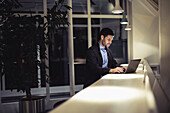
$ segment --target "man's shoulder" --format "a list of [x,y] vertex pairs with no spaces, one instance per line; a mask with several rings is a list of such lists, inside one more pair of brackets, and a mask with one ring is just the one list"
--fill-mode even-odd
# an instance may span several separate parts
[[99,49],[98,45],[97,44],[93,46],[92,46],[87,50],[89,51],[98,51]]
[[97,44],[92,46],[88,49],[90,50],[94,50],[98,49],[98,45]]

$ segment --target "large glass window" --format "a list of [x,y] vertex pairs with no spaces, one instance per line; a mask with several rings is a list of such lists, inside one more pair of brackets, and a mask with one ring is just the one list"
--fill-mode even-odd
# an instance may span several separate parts
[[[112,11],[114,8],[115,4],[115,0],[90,0],[90,5],[91,3],[90,7],[91,5],[91,11],[90,9],[92,15],[93,14],[97,14],[104,15],[102,14],[107,15],[113,15]],[[125,1],[123,0],[118,0],[120,1],[120,5],[124,10],[125,8],[123,7],[126,7],[126,3],[122,1]]]
[[[43,27],[41,26],[43,18],[40,16],[30,16],[28,17],[24,16],[22,17],[13,17],[8,19],[3,25],[1,34],[2,36],[1,40],[4,46],[3,49],[3,55],[2,59],[3,59],[5,73],[3,79],[3,90],[16,89],[16,88],[21,89],[26,86],[30,86],[33,88],[41,87],[43,79],[42,75],[40,72],[40,66],[38,65],[39,59],[45,59],[42,55],[44,52],[41,48],[45,47],[41,45],[43,40]],[[42,54],[40,55],[40,50]],[[37,81],[42,81],[38,83]],[[22,84],[23,86],[20,85]]]
[[57,30],[56,34],[53,34],[52,36],[52,40],[50,41],[49,50],[49,68],[50,82],[50,86],[56,86],[69,85],[68,64],[68,56],[67,52],[68,44],[68,29],[66,28],[60,28],[62,29]]
[[[72,0],[72,7],[73,15],[72,13],[73,24],[72,28],[73,32],[74,55],[75,77],[75,85],[83,84],[85,73],[84,74],[85,68],[85,62],[86,52],[89,46],[91,41],[91,45],[97,44],[97,39],[101,29],[105,27],[109,27],[114,31],[115,35],[113,42],[110,48],[112,50],[115,57],[119,63],[123,63],[127,62],[127,32],[122,29],[126,26],[120,24],[121,19],[118,17],[114,18],[111,12],[115,4],[113,0]],[[70,76],[68,60],[70,56],[68,54],[68,41],[68,28],[62,27],[56,32],[58,33],[51,34],[51,38],[49,47],[48,51],[49,55],[49,72],[50,80],[49,85],[50,87],[65,86],[69,86],[69,74]],[[42,16],[43,12],[43,0],[35,0],[34,2],[29,0],[19,0],[19,1],[23,7],[14,11],[27,14],[26,13],[30,16],[30,12],[36,13]],[[11,86],[8,85],[10,77],[8,78],[2,77],[2,90]],[[40,81],[41,85],[40,88],[38,85],[33,87],[41,89],[42,87],[46,87],[46,78],[41,77]],[[55,0],[47,0],[47,8],[51,8],[55,2]],[[120,5],[122,6],[122,0],[120,0]],[[90,8],[88,11],[88,4],[90,4]],[[68,0],[65,0],[65,4],[67,4]],[[40,23],[44,23],[42,18]],[[101,16],[105,16],[104,18]],[[108,17],[107,19],[106,14]],[[90,3],[87,2],[90,1]]]
[[[11,19],[11,21],[8,26],[13,28],[8,31],[6,36],[8,36],[10,41],[10,39],[12,39],[10,43],[12,46],[8,49],[8,53],[9,53],[8,57],[12,57],[13,61],[10,61],[14,63],[12,65],[7,66],[12,68],[11,69],[8,75],[3,76],[1,80],[1,90],[4,91],[8,90],[12,88],[15,89],[10,93],[13,95],[23,95],[20,93],[16,93],[16,89],[15,91],[16,86],[13,85],[13,82],[23,82],[21,81],[14,81],[13,77],[14,78],[16,79],[20,77],[24,77],[25,76],[20,76],[16,73],[14,73],[23,67],[21,66],[16,63],[19,57],[23,55],[21,51],[29,51],[22,48],[27,47],[26,49],[32,50],[35,55],[34,57],[40,58],[39,53],[40,52],[37,45],[35,43],[35,48],[32,48],[31,41],[29,43],[27,40],[28,45],[26,45],[24,41],[24,43],[20,43],[20,41],[24,40],[23,37],[25,36],[25,32],[26,32],[26,36],[30,36],[30,39],[36,40],[36,38],[34,34],[39,33],[38,36],[43,38],[44,32],[43,26],[44,20],[42,13],[43,15],[43,1],[41,0],[35,0],[34,2],[29,0],[18,0],[22,7],[18,8],[19,9],[14,9],[14,13],[18,14]],[[68,28],[66,27],[62,27],[59,29],[57,29],[55,33],[51,34],[50,33],[49,47],[47,51],[49,56],[49,68],[48,66],[49,72],[49,86],[53,87],[60,86],[64,86],[69,85],[69,79],[68,58]],[[25,67],[27,68],[23,71],[36,71],[34,72],[36,73],[31,75],[36,77],[32,79],[38,79],[38,83],[37,81],[31,88],[35,88],[38,90],[32,90],[33,95],[34,94],[39,94],[39,91],[42,91],[44,93],[42,95],[46,93],[44,89],[42,88],[46,87],[47,81],[45,76],[41,76],[42,71],[41,71],[37,65],[32,65],[31,68]],[[22,29],[22,27],[28,25],[28,24],[33,26],[34,27],[29,29],[29,32],[23,31],[26,29]],[[49,1],[47,0],[47,7],[50,8],[54,5],[55,1]],[[19,15],[23,16],[23,12],[25,16],[20,20],[17,17],[19,13]],[[40,16],[34,16],[35,13]],[[67,0],[63,3],[67,4]],[[68,86],[67,91],[68,92],[69,91],[69,87]],[[51,91],[55,93],[58,91],[54,90],[56,91]],[[22,63],[26,60],[21,60]],[[2,95],[3,98],[7,95]],[[13,38],[18,38],[17,40]],[[1,32],[0,36],[3,33]]]
[[80,59],[85,58],[85,54],[88,47],[88,40],[87,36],[88,38],[87,32],[88,34],[87,29],[87,19],[85,18],[82,18],[78,19],[73,19],[73,32],[74,48],[74,58],[76,59]]
[[[83,83],[84,76],[86,76],[85,73],[85,62],[86,52],[88,48],[88,43],[91,41],[93,45],[97,43],[97,39],[102,28],[108,27],[112,29],[115,35],[114,38],[112,45],[110,47],[111,51],[113,52],[114,56],[118,63],[127,63],[127,32],[124,30],[125,26],[120,24],[121,19],[119,18],[112,18],[113,13],[112,12],[112,11],[114,7],[113,5],[115,4],[114,1],[108,0],[90,0],[90,12],[91,17],[89,16],[81,18],[81,17],[82,16],[78,14],[85,14],[86,16],[86,12],[84,13],[82,13],[82,11],[78,9],[77,10],[75,9],[73,13],[76,17],[80,16],[79,18],[74,18],[73,21],[73,31],[74,37],[73,35],[74,43],[74,48],[75,68],[75,72],[76,84],[80,84]],[[108,19],[107,17],[103,18],[101,16],[103,15],[108,15]],[[123,4],[123,0],[121,0],[120,3],[121,7]],[[90,19],[91,21],[90,26],[87,20]],[[93,15],[102,15],[100,16],[95,16],[95,18],[93,18]],[[83,4],[84,2],[79,1],[79,4]],[[73,9],[74,9],[74,3],[76,2],[73,2]],[[88,40],[89,38],[89,36],[91,36],[90,40]],[[89,32],[89,29],[91,29],[91,32]],[[92,33],[91,34],[91,35],[88,34]]]
[[86,51],[88,47],[88,33],[87,29],[88,31],[87,24],[87,18],[74,18],[73,21],[73,32],[74,48],[74,54],[75,64],[74,62],[75,70],[75,84],[83,84],[84,80],[85,72],[85,61]]
[[[41,0],[35,0],[34,2],[29,0],[18,0],[19,2],[22,6],[22,7],[15,9],[13,10],[18,13],[18,12],[21,13],[29,14],[30,12],[33,13],[37,13],[38,14],[43,13],[43,1]],[[51,1],[50,3],[52,4]]]
[[114,7],[113,3],[114,4],[115,3],[114,0],[91,0],[91,14],[112,14],[112,11]]
[[73,14],[87,14],[87,0],[80,0],[82,1],[78,0],[72,0],[72,6]]

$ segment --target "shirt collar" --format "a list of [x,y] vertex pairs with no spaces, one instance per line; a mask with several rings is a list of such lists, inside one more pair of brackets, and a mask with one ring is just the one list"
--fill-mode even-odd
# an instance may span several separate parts
[[104,48],[99,42],[99,46],[100,50],[104,51],[105,49],[106,51],[106,47]]

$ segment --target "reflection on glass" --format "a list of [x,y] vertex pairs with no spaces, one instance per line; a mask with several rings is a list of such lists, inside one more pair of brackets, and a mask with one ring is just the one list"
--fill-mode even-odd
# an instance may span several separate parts
[[72,6],[73,14],[87,14],[87,0],[72,0]]
[[52,37],[50,42],[49,49],[49,65],[50,81],[50,86],[54,86],[67,85],[69,84],[69,80],[68,76],[69,78],[68,71],[68,57],[67,53],[68,41],[67,36],[68,38],[67,28],[62,28],[58,30],[57,29],[57,33],[50,36]]
[[85,81],[82,80],[84,80],[85,72],[85,61],[86,51],[88,47],[87,38],[87,27],[75,27],[73,28],[74,36],[74,51],[75,65],[76,63],[75,68],[75,78],[76,84],[81,84]]
[[[115,0],[90,0],[91,2],[90,1],[91,5],[91,14],[110,14],[108,15],[112,14],[111,15],[113,14],[112,11],[114,8],[115,4]],[[123,0],[119,0],[120,1],[120,5],[122,8],[123,5]],[[123,8],[125,10],[126,12],[126,8]]]
[[[44,12],[44,8],[43,3],[44,5],[43,1],[44,2],[43,0],[32,0],[34,1],[26,0],[18,0],[19,2],[22,6],[22,7],[15,9],[14,10],[15,12],[20,13],[37,13],[42,14]],[[57,0],[47,0],[47,8],[50,9],[52,8],[56,1],[59,1]],[[68,5],[66,4],[68,4],[68,0],[64,0],[64,4]]]
[[91,0],[91,13],[94,14],[112,14],[112,11],[114,7],[113,3],[114,5],[114,1],[110,0]]
[[84,82],[85,70],[85,59],[86,53],[88,46],[88,41],[87,24],[87,20],[88,19],[84,18],[75,19],[77,18],[73,19],[73,32],[74,48],[74,55],[75,71],[75,83],[78,84],[82,84]]
[[98,39],[100,31],[100,27],[92,27],[92,45],[95,45],[98,41]]
[[87,44],[88,46],[87,41],[87,27],[75,27],[73,28],[74,34],[74,55],[75,59],[78,58],[85,58],[85,54],[87,49]]
[[36,1],[38,0],[34,1],[26,0],[18,0],[19,2],[22,6],[22,7],[15,9],[16,12],[23,13],[31,13],[29,12],[36,13],[42,13],[43,11],[43,1],[41,0]]
[[87,28],[87,19],[85,18],[74,18],[73,21],[73,25],[76,26],[80,26],[84,25],[85,28],[85,24]]

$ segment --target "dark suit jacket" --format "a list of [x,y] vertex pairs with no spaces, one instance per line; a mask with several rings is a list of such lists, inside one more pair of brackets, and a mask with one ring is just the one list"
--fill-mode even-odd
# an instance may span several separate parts
[[106,48],[107,53],[108,57],[108,68],[102,68],[103,61],[99,46],[99,44],[97,44],[93,46],[88,49],[86,59],[86,72],[87,72],[85,77],[86,81],[85,79],[85,85],[84,83],[85,87],[86,87],[99,79],[100,79],[101,76],[109,73],[109,71],[111,68],[115,68],[117,65],[117,63],[112,54],[111,50],[108,48]]

